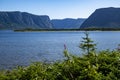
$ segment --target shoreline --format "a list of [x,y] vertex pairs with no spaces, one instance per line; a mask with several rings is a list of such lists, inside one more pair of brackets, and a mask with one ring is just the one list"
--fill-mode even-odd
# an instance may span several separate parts
[[120,29],[24,29],[22,30],[12,30],[15,32],[40,32],[53,31],[120,31]]

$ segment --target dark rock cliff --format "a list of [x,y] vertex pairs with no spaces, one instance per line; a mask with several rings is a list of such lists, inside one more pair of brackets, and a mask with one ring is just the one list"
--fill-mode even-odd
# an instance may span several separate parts
[[52,26],[51,22],[49,18],[49,16],[43,15],[45,16],[40,16],[32,14],[25,12],[13,11],[15,12],[0,12],[0,29],[13,29],[11,30],[18,29],[24,29],[28,28],[35,29],[48,29],[52,28]]
[[87,28],[120,28],[120,8],[115,8],[111,7],[109,8],[105,8],[97,9],[86,21],[82,24],[80,28],[84,29]]

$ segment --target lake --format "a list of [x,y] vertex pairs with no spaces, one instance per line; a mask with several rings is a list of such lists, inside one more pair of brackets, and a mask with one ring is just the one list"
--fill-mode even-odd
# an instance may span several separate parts
[[[76,55],[81,55],[82,52],[79,47],[80,42],[84,36],[84,32],[82,31],[67,31],[69,32],[62,31],[57,32],[53,31],[49,32],[20,32],[4,31],[0,31],[0,69],[8,69],[18,66],[16,65],[22,66],[26,66],[30,64],[31,62],[40,61],[51,61],[62,60],[63,58],[64,43],[66,45],[69,52]],[[100,50],[110,49],[111,50],[116,49],[118,44],[120,44],[120,32],[118,31],[92,31],[88,33],[90,33],[90,37],[97,43],[97,48],[98,52]]]

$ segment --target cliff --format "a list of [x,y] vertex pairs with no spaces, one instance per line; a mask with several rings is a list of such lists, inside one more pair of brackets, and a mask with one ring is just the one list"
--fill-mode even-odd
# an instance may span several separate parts
[[49,18],[49,16],[43,15],[45,16],[41,16],[32,14],[25,12],[13,11],[15,12],[0,12],[0,29],[13,29],[11,30],[18,29],[24,29],[28,28],[37,29],[48,29],[52,28],[52,26],[51,22]]
[[109,8],[105,8],[97,9],[86,21],[82,24],[80,28],[84,29],[89,28],[108,28],[106,29],[113,28],[120,28],[120,8],[115,8],[111,7]]

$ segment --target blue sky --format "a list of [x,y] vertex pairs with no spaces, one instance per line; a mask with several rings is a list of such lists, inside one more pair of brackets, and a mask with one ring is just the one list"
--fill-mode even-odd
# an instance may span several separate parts
[[120,7],[120,0],[0,0],[0,11],[18,11],[27,12],[39,15],[49,15],[51,19],[55,19],[72,18],[86,18],[90,16],[96,9],[106,7]]

